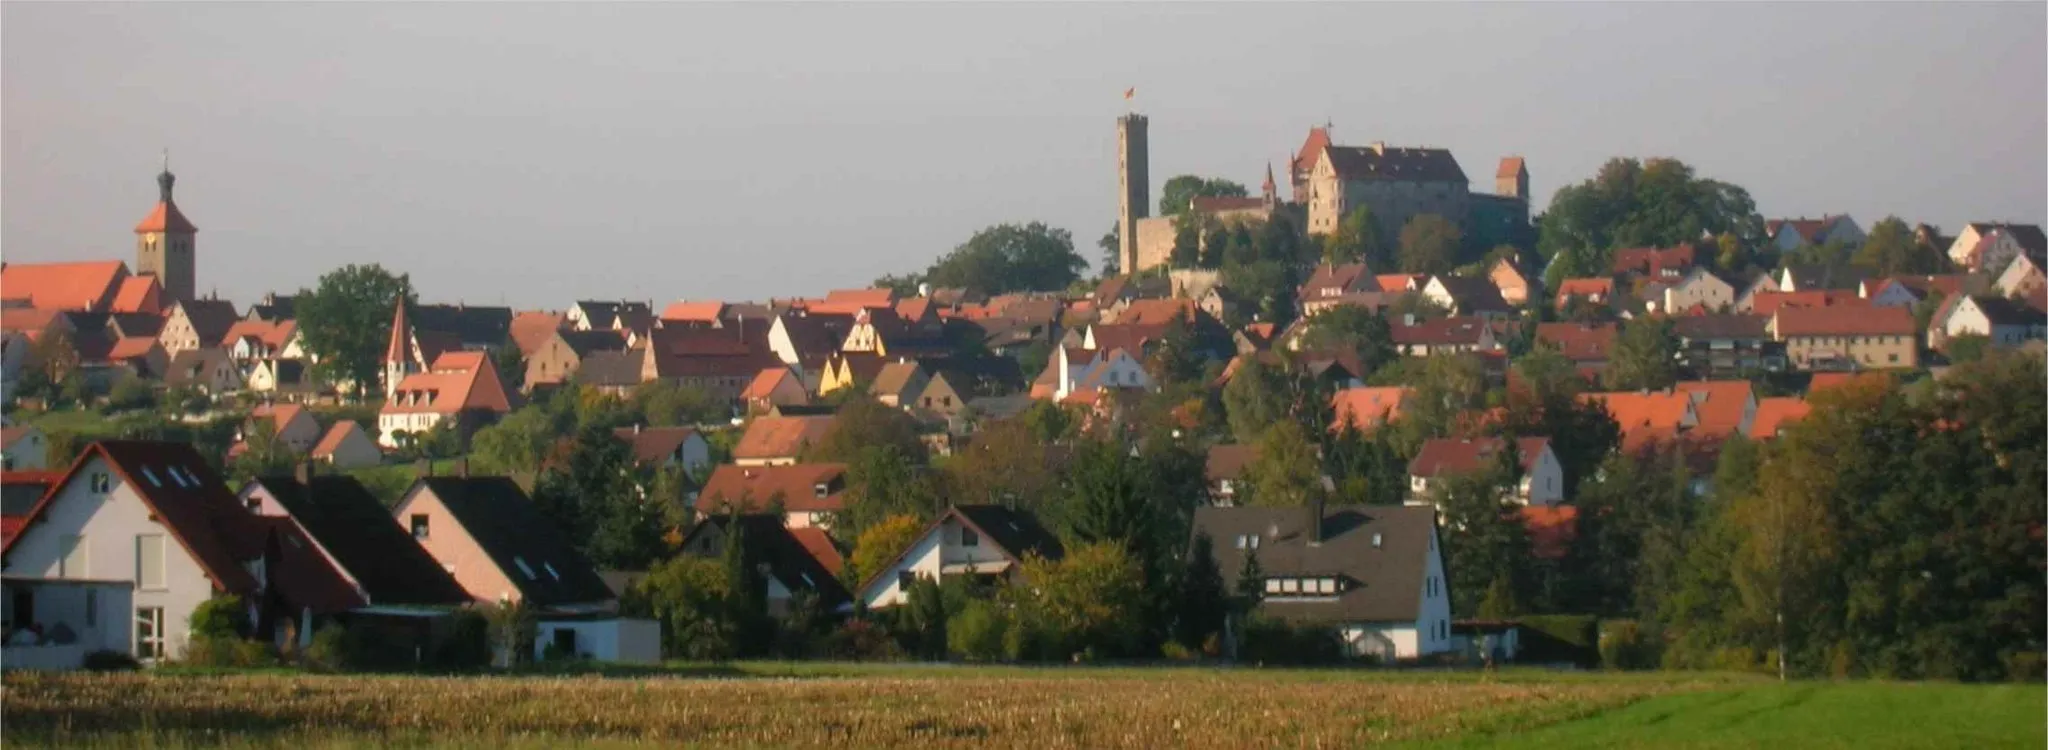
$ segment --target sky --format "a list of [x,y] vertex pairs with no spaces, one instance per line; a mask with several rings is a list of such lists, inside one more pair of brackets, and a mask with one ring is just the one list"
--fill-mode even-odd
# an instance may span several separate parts
[[241,302],[310,286],[338,265],[371,262],[409,275],[423,300],[561,310],[576,299],[751,299],[819,294],[924,267],[986,225],[1037,220],[1071,231],[1084,258],[1115,221],[1115,118],[1132,106],[1150,117],[1152,195],[1173,174],[1217,175],[1256,188],[1270,162],[1280,172],[1311,126],[1330,121],[1337,143],[1449,147],[1482,193],[1500,156],[1526,156],[1539,212],[1559,186],[1586,180],[1611,156],[1679,157],[1705,176],[1747,187],[1766,217],[1852,213],[1866,228],[1887,213],[1954,231],[1965,221],[2048,219],[2048,3],[1312,4],[53,3],[0,3],[0,258],[15,262],[134,258],[132,227],[155,205],[160,155],[168,148],[180,207],[198,227],[198,288]]

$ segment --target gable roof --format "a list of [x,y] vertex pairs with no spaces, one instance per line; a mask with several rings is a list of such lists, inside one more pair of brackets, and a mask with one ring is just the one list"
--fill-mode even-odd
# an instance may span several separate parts
[[202,347],[219,345],[228,332],[241,318],[230,301],[211,299],[180,300],[173,308],[182,311]]
[[435,477],[420,478],[406,496],[424,490],[433,494],[528,602],[541,606],[606,602],[616,599],[588,561],[569,544],[555,525],[512,480],[504,477]]
[[166,198],[155,205],[152,210],[134,229],[135,233],[165,232],[170,233],[189,233],[197,231],[197,227],[191,223],[168,197],[166,192]]
[[[1467,473],[1486,469],[1496,455],[1505,448],[1504,439],[1496,437],[1486,437],[1477,439],[1433,438],[1426,441],[1409,464],[1408,471],[1411,476],[1434,477],[1452,473]],[[1525,472],[1533,470],[1542,452],[1548,448],[1549,439],[1545,437],[1521,437],[1516,439],[1520,468]]]
[[366,487],[352,477],[344,475],[314,475],[308,484],[293,476],[271,476],[254,479],[306,534],[321,546],[368,596],[368,604],[460,604],[472,598],[400,525]]
[[1805,417],[1811,410],[1810,404],[1801,397],[1772,397],[1759,400],[1757,411],[1752,423],[1748,436],[1753,439],[1769,439],[1777,436],[1778,432],[1787,426]]
[[763,459],[798,456],[807,446],[816,444],[831,428],[836,418],[832,415],[808,415],[788,416],[764,415],[756,417],[750,422],[732,451],[734,459]]
[[642,383],[643,363],[646,352],[643,348],[634,348],[620,351],[594,351],[583,358],[573,378],[576,382],[586,385],[601,387],[631,387]]
[[787,366],[764,368],[740,394],[740,398],[746,400],[766,399],[772,396],[777,388],[787,381],[794,381],[795,377]]
[[1519,156],[1503,157],[1499,162],[1496,174],[1496,178],[1507,178],[1518,177],[1526,173],[1524,158]]
[[121,281],[108,309],[112,312],[154,314],[160,311],[162,289],[155,276],[128,276]]
[[[740,515],[738,519],[745,564],[755,568],[766,567],[766,572],[790,591],[808,590],[816,593],[818,606],[829,612],[852,600],[852,595],[836,577],[844,559],[823,530],[812,527],[788,528],[782,515],[756,513]],[[723,536],[732,518],[728,516],[714,516],[697,525],[683,541],[683,548],[690,548],[694,540],[708,534]]]
[[50,310],[73,309],[103,309],[115,295],[121,280],[130,273],[121,261],[93,261],[70,263],[8,263],[0,266],[0,297],[10,300],[26,300],[33,308]]
[[[786,512],[833,512],[843,509],[845,463],[812,463],[775,466],[749,466],[721,465],[715,468],[699,493],[694,506],[699,512],[718,515],[729,504],[745,503],[742,512],[761,512],[779,501]],[[821,496],[818,488],[822,485],[825,490]]]
[[644,464],[660,463],[672,457],[688,439],[699,433],[694,427],[620,427],[613,430],[614,437],[626,443],[632,452],[636,462]]
[[2040,313],[2019,301],[1992,295],[1971,295],[1968,299],[1980,310],[1991,325],[1998,326],[2032,326],[2043,325],[2045,321]]
[[1412,325],[1395,322],[1390,326],[1391,340],[1396,345],[1450,346],[1479,344],[1489,329],[1485,320],[1474,317],[1447,317],[1416,322]]
[[1753,398],[1754,389],[1751,382],[1746,380],[1725,380],[1721,381],[1688,381],[1675,384],[1674,390],[1692,396],[1697,420],[1696,432],[1718,435],[1731,435],[1741,431],[1743,414]]
[[1499,288],[1490,278],[1437,275],[1431,279],[1443,288],[1459,313],[1467,315],[1480,312],[1505,312],[1513,309],[1503,298]]
[[1667,269],[1679,273],[1695,264],[1695,247],[1689,243],[1682,243],[1672,248],[1633,248],[1616,250],[1613,255],[1612,272],[1618,274],[1660,275]]
[[589,330],[559,330],[552,333],[560,338],[565,346],[581,359],[596,351],[619,351],[626,348],[626,332],[607,328]]
[[1324,151],[1331,143],[1327,127],[1312,127],[1302,146],[1290,163],[1290,173],[1306,173],[1312,170]]
[[547,343],[557,331],[565,326],[566,320],[563,314],[545,311],[523,311],[515,314],[508,324],[508,335],[523,356],[529,356]]
[[357,422],[345,419],[337,421],[331,426],[327,430],[309,453],[310,457],[319,458],[331,455],[334,451],[338,450],[351,432],[362,434],[365,441],[370,439]]
[[1776,335],[1781,339],[1794,336],[1847,335],[1891,335],[1914,336],[1918,331],[1912,312],[1905,307],[1877,307],[1868,305],[1855,307],[1783,307],[1776,312],[1773,323]]
[[884,366],[875,376],[869,388],[869,393],[876,395],[901,395],[922,371],[916,362],[893,362]]
[[1400,416],[1402,400],[1411,392],[1408,387],[1360,387],[1341,390],[1332,395],[1332,407],[1335,418],[1332,423],[1332,431],[1340,430],[1347,422],[1362,431],[1368,431],[1381,422],[1392,422]]
[[506,343],[509,338],[513,314],[510,308],[504,307],[433,304],[411,305],[409,317],[415,332],[431,332],[452,336],[465,348],[495,347]]
[[1355,292],[1379,291],[1377,281],[1365,263],[1335,264],[1324,263],[1317,266],[1309,278],[1301,286],[1299,297],[1303,300],[1325,299]]
[[1697,423],[1697,414],[1693,409],[1691,396],[1673,391],[1652,392],[1598,392],[1581,394],[1580,398],[1601,405],[1616,422],[1622,434],[1624,448],[1632,450],[1652,442],[1675,439],[1679,432]]
[[[1356,582],[1330,601],[1292,601],[1269,599],[1260,604],[1261,611],[1288,620],[1319,622],[1413,622],[1421,616],[1423,580],[1429,562],[1436,521],[1436,509],[1427,506],[1395,507],[1353,505],[1329,507],[1312,522],[1310,508],[1197,507],[1193,522],[1194,532],[1209,535],[1227,590],[1235,590],[1246,552],[1235,545],[1237,536],[1260,536],[1256,552],[1262,572],[1268,577],[1337,576]],[[1319,523],[1324,540],[1317,545],[1308,542],[1310,523]]]
[[1541,323],[1537,325],[1536,338],[1538,342],[1556,347],[1567,359],[1577,362],[1595,362],[1608,360],[1618,335],[1618,324],[1612,323]]
[[1560,304],[1569,297],[1582,296],[1602,295],[1608,297],[1612,297],[1614,284],[1612,278],[1601,277],[1597,278],[1573,278],[1561,280],[1557,294]]
[[395,388],[400,397],[386,400],[381,413],[428,413],[451,414],[467,410],[482,410],[502,413],[511,411],[510,399],[497,376],[496,369],[483,352],[469,351],[452,351],[440,355],[428,371],[407,375]]
[[1470,181],[1449,150],[1436,148],[1394,147],[1376,144],[1368,147],[1327,146],[1324,150],[1337,176],[1344,180],[1366,180],[1424,182],[1448,182],[1466,185]]

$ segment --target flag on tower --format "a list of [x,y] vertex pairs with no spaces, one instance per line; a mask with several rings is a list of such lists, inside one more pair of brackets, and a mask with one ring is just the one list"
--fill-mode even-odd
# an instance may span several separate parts
[[1124,97],[1126,100],[1130,100],[1134,98],[1135,91],[1134,87],[1127,89],[1124,93]]

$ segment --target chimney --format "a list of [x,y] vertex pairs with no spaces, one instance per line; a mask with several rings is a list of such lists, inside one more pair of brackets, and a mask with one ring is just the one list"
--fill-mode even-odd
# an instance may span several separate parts
[[643,425],[636,422],[633,426],[632,430],[634,435],[637,435],[641,434]]
[[294,468],[294,475],[296,480],[303,485],[310,486],[314,472],[314,467],[310,461],[299,461]]
[[1307,509],[1308,515],[1308,528],[1309,536],[1308,541],[1310,545],[1319,545],[1323,542],[1324,502],[1323,496],[1319,492],[1311,501]]

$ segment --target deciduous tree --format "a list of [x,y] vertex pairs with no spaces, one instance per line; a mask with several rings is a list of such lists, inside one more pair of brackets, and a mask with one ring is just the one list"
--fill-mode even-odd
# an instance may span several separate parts
[[317,370],[330,379],[345,379],[354,383],[359,394],[376,385],[383,355],[389,339],[396,303],[402,297],[410,304],[413,298],[408,276],[392,274],[376,264],[362,265],[351,264],[323,275],[314,289],[301,291],[295,304],[298,330],[307,352],[318,360]]

